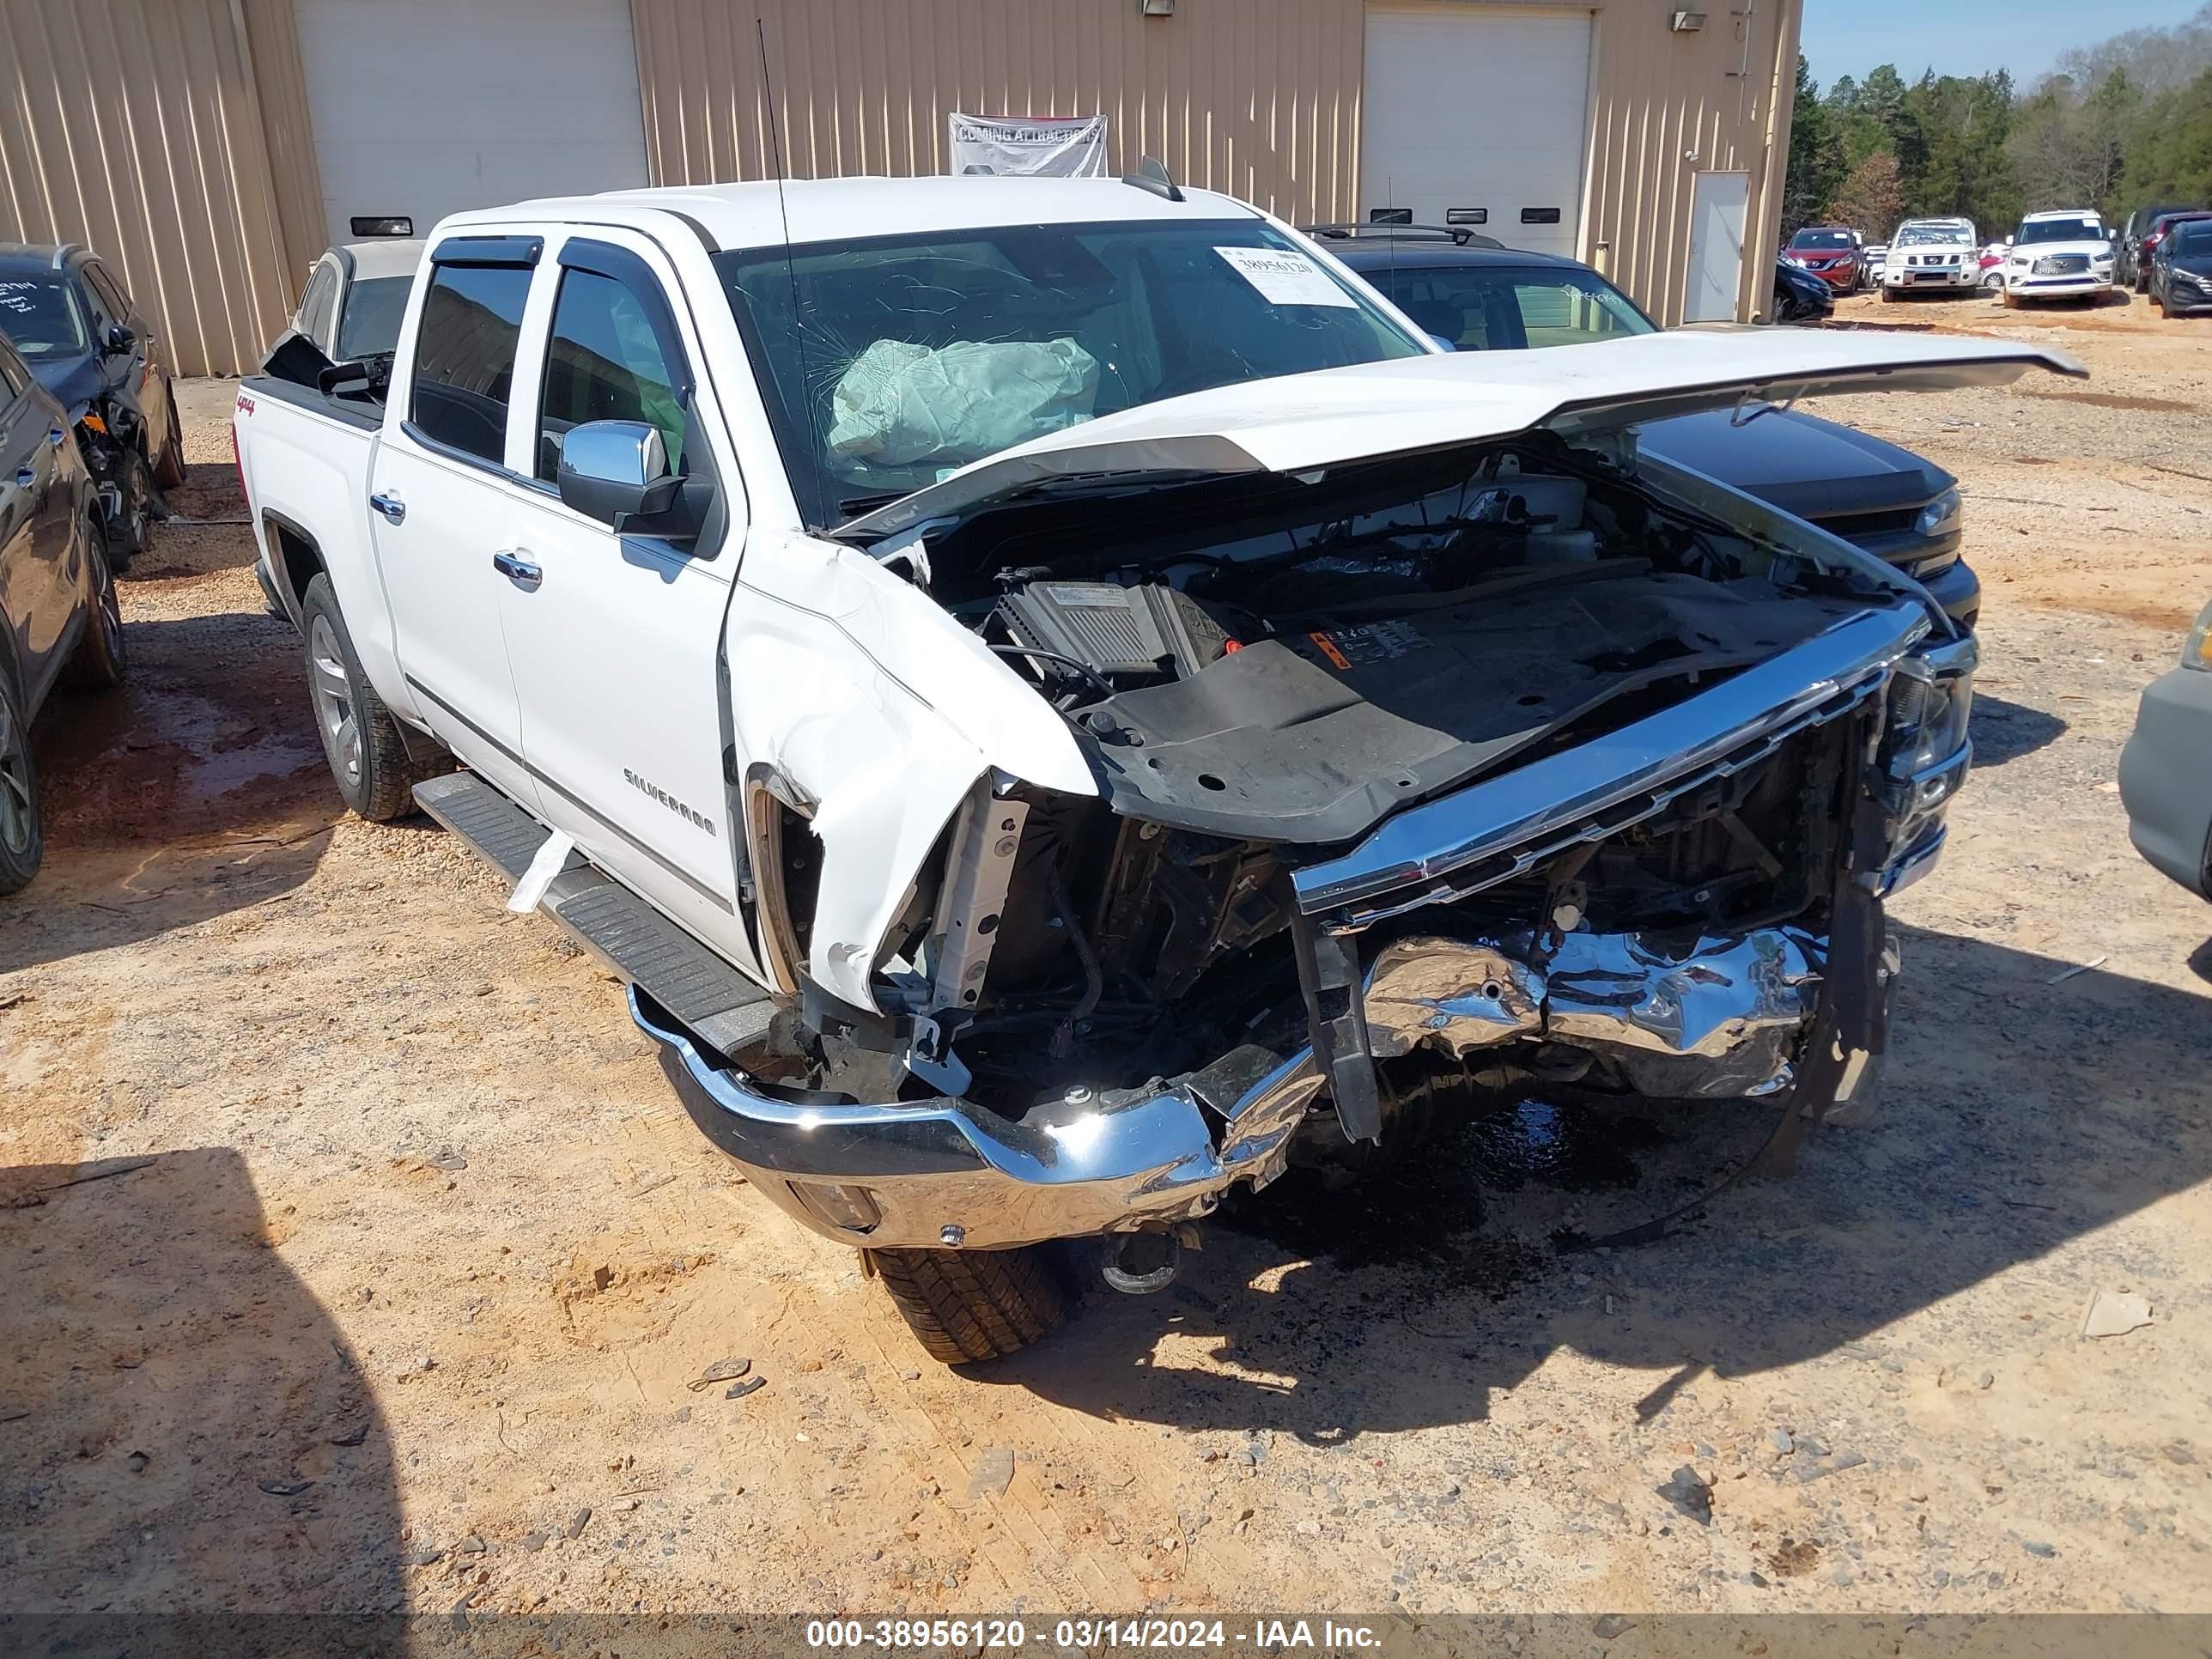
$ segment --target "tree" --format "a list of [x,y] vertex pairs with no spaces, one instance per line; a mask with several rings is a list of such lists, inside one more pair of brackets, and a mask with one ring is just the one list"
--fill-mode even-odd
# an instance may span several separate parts
[[1828,222],[1869,230],[1876,238],[1887,237],[1902,214],[1905,198],[1896,157],[1885,150],[1872,155],[1852,168],[1831,199],[1823,216]]
[[1816,218],[1820,209],[1840,182],[1845,169],[1841,143],[1831,111],[1821,100],[1807,59],[1799,55],[1788,166],[1783,194],[1782,224],[1784,237]]
[[2207,70],[2189,84],[2171,90],[2143,108],[2131,135],[2118,197],[2130,210],[2141,205],[2179,202],[2212,202],[2212,70]]

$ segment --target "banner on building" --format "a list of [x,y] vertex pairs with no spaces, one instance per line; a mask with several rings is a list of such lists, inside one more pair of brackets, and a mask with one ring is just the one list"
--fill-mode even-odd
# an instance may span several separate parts
[[994,118],[955,112],[948,116],[949,171],[954,174],[995,174],[1101,178],[1105,173],[1107,118],[1103,114],[1075,118]]

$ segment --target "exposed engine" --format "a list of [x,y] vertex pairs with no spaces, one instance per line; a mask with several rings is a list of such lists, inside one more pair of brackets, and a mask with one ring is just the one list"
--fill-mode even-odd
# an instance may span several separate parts
[[[1827,630],[1865,607],[1864,593],[1687,511],[1667,517],[1592,456],[1497,451],[1471,476],[1441,484],[1401,461],[1249,501],[1212,481],[975,521],[927,550],[931,590],[1059,707],[1091,757],[1102,793],[1089,799],[1013,787],[978,802],[948,830],[939,889],[915,892],[883,970],[913,1095],[958,1093],[1011,1119],[1076,1092],[1133,1090],[1246,1055],[1248,1071],[1312,1049],[1319,1103],[1332,1095],[1347,1139],[1382,1139],[1417,1097],[1426,1115],[1442,1079],[1469,1095],[1553,1086],[1669,1096],[1744,1097],[1784,1087],[1818,994],[1867,719],[1808,725],[1761,757],[1550,853],[1397,902],[1316,915],[1300,908],[1292,874],[1341,852],[1403,809],[1595,740]],[[811,1086],[869,1095],[896,1044],[833,1017],[802,1048]],[[1202,528],[1227,521],[1244,533],[1230,544]]]

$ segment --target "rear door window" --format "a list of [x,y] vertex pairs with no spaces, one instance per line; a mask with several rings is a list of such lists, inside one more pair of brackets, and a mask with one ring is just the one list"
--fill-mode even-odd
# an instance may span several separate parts
[[300,331],[319,344],[328,338],[327,328],[337,281],[333,270],[327,263],[318,266],[302,298],[300,313]]
[[118,320],[125,319],[132,308],[128,295],[109,270],[101,262],[93,261],[85,265],[85,274],[101,303]]
[[504,461],[507,422],[523,312],[533,273],[527,266],[434,265],[416,341],[410,421],[430,441],[496,466]]
[[649,423],[661,433],[671,471],[680,473],[684,423],[681,366],[671,363],[644,300],[625,283],[597,271],[573,267],[562,271],[551,324],[537,443],[536,476],[545,482],[556,481],[562,440],[570,428],[593,421],[622,420]]

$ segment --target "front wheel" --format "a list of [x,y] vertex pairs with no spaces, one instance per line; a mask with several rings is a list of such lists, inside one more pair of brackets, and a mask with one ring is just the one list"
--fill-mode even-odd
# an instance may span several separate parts
[[179,417],[177,409],[173,382],[167,385],[166,433],[163,446],[155,459],[153,469],[155,482],[165,490],[179,488],[186,481],[186,465],[184,455]]
[[88,596],[86,629],[65,672],[72,689],[96,692],[114,690],[123,683],[127,669],[127,647],[116,580],[100,537],[88,525],[86,558],[90,567],[91,591]]
[[878,1249],[863,1253],[901,1315],[930,1356],[949,1365],[1004,1358],[1041,1340],[1066,1322],[1072,1300],[1058,1250],[1048,1245],[1034,1245],[1000,1250]]
[[41,865],[43,848],[39,782],[30,746],[29,721],[4,645],[0,645],[0,896],[16,892],[29,884]]
[[127,569],[132,559],[151,545],[153,520],[152,485],[145,461],[133,450],[122,453],[118,488],[121,497],[116,514],[106,526],[106,544],[110,567],[118,574]]
[[309,582],[301,605],[307,677],[316,724],[333,777],[348,807],[365,820],[385,823],[411,811],[414,775],[397,723],[361,666],[327,575],[319,574]]

